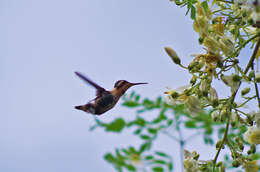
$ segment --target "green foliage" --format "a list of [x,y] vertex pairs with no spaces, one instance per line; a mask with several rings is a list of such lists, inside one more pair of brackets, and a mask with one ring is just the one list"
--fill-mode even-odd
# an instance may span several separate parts
[[[116,149],[116,154],[107,153],[104,158],[105,160],[114,165],[115,169],[119,171],[126,169],[129,171],[135,171],[136,166],[134,164],[138,161],[150,162],[144,167],[153,171],[158,171],[166,169],[169,171],[173,171],[173,164],[171,156],[165,152],[155,150],[153,154],[148,154],[151,150],[153,142],[157,139],[158,135],[162,134],[177,138],[177,136],[171,135],[175,130],[181,132],[185,128],[192,130],[194,130],[194,136],[199,135],[203,136],[205,144],[213,144],[214,142],[212,136],[214,127],[223,128],[220,124],[213,121],[210,116],[211,112],[207,113],[201,113],[195,117],[191,117],[185,110],[185,106],[182,104],[174,106],[169,106],[159,97],[154,100],[151,100],[147,98],[141,99],[141,95],[131,92],[129,96],[124,96],[122,105],[128,108],[135,109],[137,114],[135,118],[127,121],[122,118],[117,118],[112,121],[113,122],[105,123],[96,118],[96,124],[92,128],[100,127],[109,132],[119,133],[127,129],[133,128],[133,134],[140,138],[143,142],[140,146],[138,150],[131,146],[126,149]],[[146,112],[157,113],[153,118],[145,116]],[[187,140],[181,137],[180,143],[185,144],[191,136],[186,136]]]

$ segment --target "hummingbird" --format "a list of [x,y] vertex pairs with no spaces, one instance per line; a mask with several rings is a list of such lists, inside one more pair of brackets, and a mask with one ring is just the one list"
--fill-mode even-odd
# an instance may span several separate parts
[[75,106],[75,109],[81,110],[95,115],[101,115],[114,107],[122,95],[131,87],[135,85],[147,84],[149,83],[131,83],[125,80],[119,80],[114,84],[114,88],[113,89],[109,91],[105,89],[89,79],[85,76],[79,72],[75,72],[76,75],[84,81],[92,86],[96,89],[96,98],[95,98],[84,105]]

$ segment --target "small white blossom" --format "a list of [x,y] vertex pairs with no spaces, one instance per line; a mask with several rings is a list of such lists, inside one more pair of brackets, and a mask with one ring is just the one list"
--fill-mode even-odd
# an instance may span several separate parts
[[219,112],[217,111],[213,111],[211,114],[213,120],[216,121],[217,121],[220,116]]
[[258,82],[259,84],[260,80],[260,72],[258,72],[255,74],[255,78],[256,82]]
[[254,117],[254,120],[257,128],[260,128],[260,111],[256,112],[255,113],[254,111],[249,114]]
[[183,162],[184,170],[186,172],[197,172],[201,171],[199,169],[199,163],[197,159],[196,161],[193,157],[192,152],[191,154],[188,150],[184,150],[183,153],[185,158]]
[[189,113],[193,116],[195,116],[200,113],[202,112],[202,108],[200,102],[200,101],[197,97],[193,96],[189,96],[186,100],[185,102],[185,106],[188,113]]
[[212,86],[209,91],[209,97],[211,101],[217,100],[218,98],[218,96],[216,91]]
[[230,118],[231,122],[237,122],[238,120],[237,113],[236,112],[232,112]]
[[228,75],[222,75],[221,78],[224,83],[228,86],[230,87],[232,93],[236,90],[239,84],[239,82],[238,81],[234,81],[234,77],[233,76],[235,75],[226,76]]
[[260,129],[258,127],[252,126],[254,127],[248,127],[248,129],[244,134],[243,136],[245,141],[246,141],[251,144],[260,144]]
[[184,85],[186,86],[182,86],[172,90],[169,89],[169,90],[165,92],[166,96],[164,97],[167,104],[170,105],[174,105],[184,103],[184,101],[186,97],[183,92],[184,90],[189,88],[191,86],[189,85]]

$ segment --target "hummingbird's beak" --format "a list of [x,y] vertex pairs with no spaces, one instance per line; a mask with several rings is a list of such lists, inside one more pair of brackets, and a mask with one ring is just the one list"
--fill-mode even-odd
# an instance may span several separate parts
[[144,84],[149,84],[147,83],[131,83],[130,82],[131,86]]

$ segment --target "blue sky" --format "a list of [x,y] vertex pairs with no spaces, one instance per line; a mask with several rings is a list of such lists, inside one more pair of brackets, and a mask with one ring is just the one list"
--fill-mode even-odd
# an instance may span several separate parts
[[[86,102],[94,97],[95,90],[78,79],[73,72],[78,71],[84,73],[99,84],[108,89],[112,88],[116,80],[123,79],[133,82],[149,82],[149,85],[139,86],[132,89],[146,97],[154,98],[162,94],[166,86],[173,88],[187,84],[187,77],[190,77],[186,72],[174,65],[164,51],[162,47],[167,46],[174,48],[182,59],[183,63],[187,64],[191,59],[190,54],[201,52],[201,47],[197,43],[197,34],[193,33],[191,20],[185,16],[185,9],[180,9],[167,0],[160,1],[142,0],[76,0],[72,1],[64,0],[1,0],[0,5],[0,45],[1,49],[0,78],[1,99],[0,142],[0,170],[6,172],[34,172],[55,172],[59,171],[66,172],[95,172],[102,171],[111,172],[115,171],[112,166],[103,160],[104,153],[113,151],[115,147],[126,147],[130,145],[137,145],[141,142],[129,132],[121,135],[106,133],[99,129],[89,133],[89,127],[94,124],[92,116],[76,110],[72,107]],[[134,111],[120,106],[116,107],[99,118],[108,122],[118,116],[129,118],[135,115]],[[178,154],[178,146],[172,141],[166,141],[163,137],[154,147],[169,150],[172,155]],[[205,149],[204,158],[208,157]],[[197,149],[194,144],[189,147]],[[175,165],[179,158],[175,157]],[[176,169],[180,169],[177,163]]]

